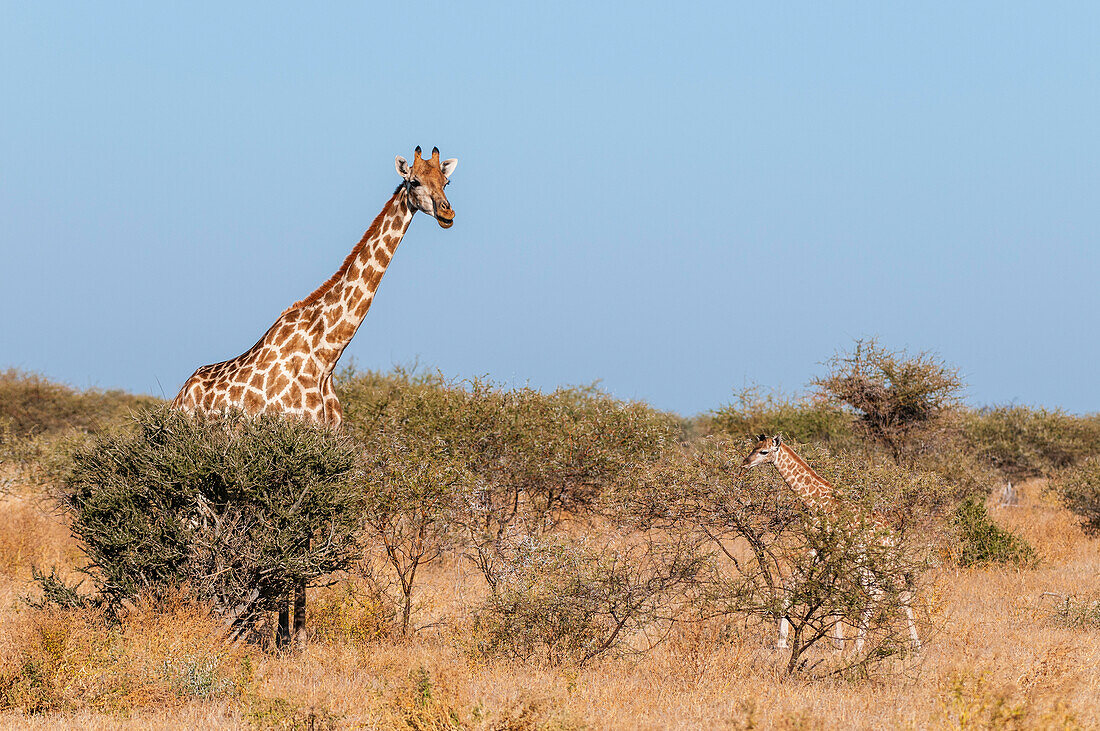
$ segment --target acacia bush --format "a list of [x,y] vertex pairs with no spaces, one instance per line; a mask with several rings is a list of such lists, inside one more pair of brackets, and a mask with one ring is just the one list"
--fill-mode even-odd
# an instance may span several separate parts
[[501,656],[524,661],[539,660],[554,665],[568,662],[579,666],[605,654],[619,652],[641,640],[643,650],[653,645],[673,621],[676,604],[684,600],[704,562],[691,543],[640,542],[634,545],[605,543],[595,547],[559,538],[516,535],[500,544],[500,560],[491,595],[473,614],[471,649],[480,656]]
[[67,430],[93,431],[121,420],[134,410],[155,405],[159,401],[152,397],[135,395],[117,390],[102,391],[97,389],[90,389],[82,392],[35,374],[15,369],[0,371],[0,423],[6,424],[9,431],[9,438],[25,438],[33,436],[57,434]]
[[1000,406],[967,411],[962,416],[962,433],[979,458],[1013,479],[1047,475],[1080,462],[1090,456],[1100,454],[1100,416],[1077,417],[1056,409],[1052,410],[1019,406]]
[[706,415],[703,421],[703,430],[710,435],[724,434],[736,438],[757,434],[782,434],[799,442],[824,444],[835,450],[852,448],[856,439],[852,414],[819,398],[809,397],[795,398],[772,393],[764,394],[759,387],[749,387],[740,391],[733,402]]
[[910,355],[902,351],[889,351],[872,340],[857,340],[852,354],[837,354],[828,363],[830,373],[812,382],[819,397],[827,403],[850,410],[855,416],[855,423],[863,434],[883,446],[899,464],[938,445],[951,423],[950,419],[960,402],[963,383],[957,371],[929,353]]
[[1092,458],[1075,467],[1064,470],[1053,479],[1051,487],[1057,493],[1063,504],[1077,516],[1083,529],[1091,535],[1100,535],[1100,458]]
[[[802,445],[796,447],[821,474],[844,488],[840,495],[849,507],[832,516],[810,511],[772,469],[740,470],[745,444],[722,437],[704,440],[690,449],[672,452],[615,495],[619,509],[640,527],[695,532],[710,542],[713,569],[705,590],[704,614],[776,622],[785,614],[791,622],[789,672],[811,669],[808,652],[822,643],[837,620],[851,632],[862,627],[867,639],[860,652],[847,653],[831,672],[874,664],[904,651],[909,641],[904,616],[905,593],[919,591],[919,578],[936,543],[934,527],[944,489],[937,475],[912,472],[894,465],[852,464],[852,454],[840,459],[823,449]],[[893,539],[879,542],[867,519],[873,509],[894,518]],[[872,585],[882,593],[870,617],[864,622]]]
[[[349,371],[342,378],[341,392],[348,428],[366,444],[379,444],[377,465],[407,453],[432,464],[449,464],[455,478],[450,484],[463,486],[456,506],[448,520],[461,528],[463,547],[492,587],[495,583],[502,539],[514,528],[533,536],[554,530],[566,517],[595,509],[604,489],[638,466],[658,459],[666,445],[677,441],[682,427],[677,419],[642,404],[618,401],[592,388],[565,388],[546,394],[530,388],[506,390],[480,379],[450,384],[436,377],[399,371],[387,376]],[[396,476],[375,480],[380,490]]]
[[76,451],[63,478],[64,499],[72,513],[72,532],[82,542],[91,564],[87,570],[112,611],[141,592],[168,592],[186,588],[195,598],[209,603],[240,632],[252,628],[264,613],[283,607],[291,589],[343,568],[359,554],[357,540],[361,528],[362,494],[350,478],[356,463],[356,448],[348,438],[281,416],[246,417],[239,414],[198,419],[163,407],[136,414],[130,428],[100,433]]
[[455,516],[462,506],[461,496],[472,478],[466,466],[443,441],[412,438],[401,430],[379,432],[363,444],[362,468],[355,480],[362,485],[364,501],[364,521],[368,534],[380,544],[387,561],[394,570],[401,594],[400,624],[402,634],[409,630],[416,579],[419,569],[439,558],[446,549],[454,546]]

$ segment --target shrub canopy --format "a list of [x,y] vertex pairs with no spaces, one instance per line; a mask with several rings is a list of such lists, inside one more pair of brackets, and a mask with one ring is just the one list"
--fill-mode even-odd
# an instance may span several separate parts
[[138,413],[131,427],[98,435],[76,450],[64,479],[67,501],[73,513],[72,531],[83,542],[91,563],[90,572],[103,595],[114,605],[145,590],[162,591],[184,586],[242,627],[251,624],[261,612],[271,610],[294,587],[344,567],[356,555],[362,499],[350,480],[357,454],[350,440],[326,430],[277,416],[192,417],[163,407]]
[[1077,417],[1058,410],[1017,406],[1000,406],[965,412],[962,419],[963,435],[978,457],[1014,479],[1045,475],[1080,462],[1089,456],[1100,454],[1100,417]]
[[814,381],[819,396],[827,402],[851,410],[865,434],[887,448],[899,462],[905,454],[920,450],[955,407],[959,404],[963,383],[957,371],[927,352],[914,355],[886,350],[873,340],[866,341],[858,340],[852,354],[839,354],[829,361],[830,374]]

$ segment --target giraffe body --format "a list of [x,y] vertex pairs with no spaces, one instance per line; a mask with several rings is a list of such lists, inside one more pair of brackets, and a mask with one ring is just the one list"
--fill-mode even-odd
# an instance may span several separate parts
[[[742,464],[742,470],[765,464],[774,464],[783,479],[808,507],[827,516],[837,517],[841,507],[832,485],[812,469],[780,436],[768,437],[761,435],[758,442]],[[862,615],[856,638],[856,652],[860,651],[864,643],[868,623],[873,613],[875,604],[884,594],[875,577],[865,569],[861,569],[860,581],[868,591],[870,599]],[[864,526],[848,525],[847,530],[859,529],[866,532],[869,539],[885,545],[894,545],[895,539],[889,527],[880,515],[871,513]],[[916,649],[921,648],[911,605],[911,593],[905,590],[900,598],[906,616],[911,642]],[[790,621],[784,615],[779,621],[778,649],[786,649]],[[838,649],[844,649],[843,629],[839,620],[833,624],[833,639]]]
[[[200,367],[187,379],[171,406],[187,412],[222,412],[235,408],[250,414],[277,412],[338,429],[344,416],[331,379],[338,361],[370,309],[375,292],[415,214],[419,210],[431,215],[445,229],[452,227],[455,213],[443,191],[458,162],[454,159],[440,161],[439,148],[434,148],[430,159],[424,159],[418,146],[411,166],[402,156],[395,159],[395,166],[403,181],[339,269],[309,296],[286,309],[253,347],[233,359]],[[294,601],[294,629],[298,643],[304,643],[305,583],[296,586]],[[278,642],[283,645],[290,636],[290,615],[285,601],[279,611]]]
[[411,168],[402,157],[397,158],[397,169],[405,179],[343,263],[339,270],[313,293],[286,309],[254,346],[234,359],[200,367],[184,384],[171,406],[189,412],[220,412],[236,408],[250,414],[273,412],[290,414],[311,422],[337,427],[342,423],[342,412],[332,381],[335,366],[368,312],[378,286],[417,210],[423,210],[434,216],[444,229],[453,225],[454,212],[442,190],[458,160],[439,161],[438,148],[428,160],[422,159],[418,148]]

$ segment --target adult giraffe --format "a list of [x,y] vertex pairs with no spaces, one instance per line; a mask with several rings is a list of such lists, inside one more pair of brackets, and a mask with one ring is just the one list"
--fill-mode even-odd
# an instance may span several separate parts
[[[304,299],[288,307],[252,348],[232,359],[198,368],[173,400],[172,407],[188,412],[221,412],[236,408],[250,414],[281,412],[333,428],[339,427],[344,417],[332,383],[333,372],[341,356],[367,314],[379,284],[416,211],[430,215],[445,229],[452,227],[455,214],[444,191],[457,165],[457,159],[440,160],[439,148],[434,148],[430,159],[424,159],[418,145],[411,167],[403,157],[396,157],[395,165],[402,182],[335,274]],[[294,631],[300,637],[305,618],[305,586],[298,585],[294,602]],[[289,617],[285,608],[280,611],[280,640],[290,635]]]
[[[819,475],[778,435],[770,437],[761,434],[751,452],[743,460],[741,469],[749,469],[765,464],[774,464],[784,481],[810,509],[819,511],[832,519],[843,514],[832,484]],[[874,605],[884,592],[874,575],[861,575],[861,580],[870,595],[857,630],[856,651],[861,651],[868,624],[874,609]],[[866,531],[868,538],[884,545],[893,545],[895,540],[892,532],[880,515],[871,513],[865,525],[849,525],[847,529]],[[899,598],[905,612],[913,648],[920,649],[920,643],[911,606],[911,592],[904,589]],[[785,615],[780,618],[777,649],[788,649],[789,618]],[[841,625],[838,621],[834,626],[834,639],[842,650],[844,640]]]

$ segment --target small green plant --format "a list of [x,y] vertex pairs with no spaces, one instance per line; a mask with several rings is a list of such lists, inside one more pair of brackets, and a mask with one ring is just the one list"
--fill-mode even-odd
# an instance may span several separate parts
[[259,695],[253,695],[247,699],[247,708],[244,715],[252,728],[268,731],[333,731],[343,727],[342,717],[334,713],[324,706],[309,706],[284,698]]
[[1034,548],[1021,537],[997,525],[989,515],[984,499],[974,496],[959,504],[953,514],[953,525],[957,535],[956,560],[961,567],[981,566],[994,563],[1011,564],[1021,567],[1031,566],[1038,561]]

